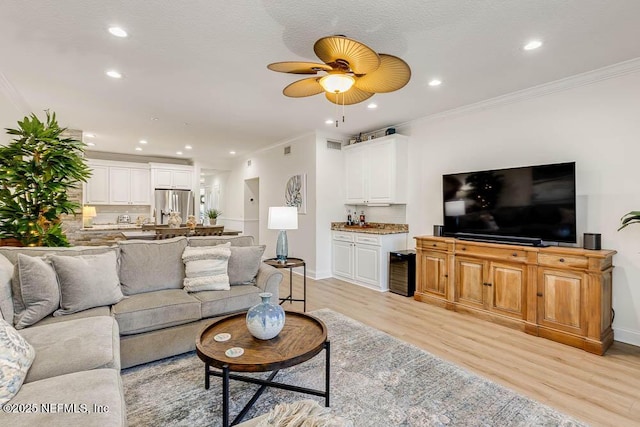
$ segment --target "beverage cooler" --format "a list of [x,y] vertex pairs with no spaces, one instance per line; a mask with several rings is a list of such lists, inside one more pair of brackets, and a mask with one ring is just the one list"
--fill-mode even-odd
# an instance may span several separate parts
[[389,291],[405,296],[413,296],[415,291],[416,257],[416,252],[412,250],[405,250],[401,251],[394,251],[389,253]]

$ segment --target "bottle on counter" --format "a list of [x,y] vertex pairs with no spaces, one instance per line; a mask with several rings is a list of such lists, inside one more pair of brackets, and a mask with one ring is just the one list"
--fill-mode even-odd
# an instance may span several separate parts
[[348,210],[347,221],[347,225],[351,226],[352,224],[353,226],[353,222],[351,212],[352,211]]
[[359,225],[362,227],[366,226],[365,225],[365,215],[364,211],[361,211],[359,219]]

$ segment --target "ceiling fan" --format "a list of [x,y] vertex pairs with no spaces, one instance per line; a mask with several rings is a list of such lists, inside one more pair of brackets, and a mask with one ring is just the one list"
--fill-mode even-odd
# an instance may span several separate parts
[[364,101],[377,93],[393,92],[405,86],[411,78],[411,70],[407,63],[396,56],[385,54],[379,54],[364,44],[341,35],[323,37],[314,43],[314,53],[325,63],[303,62],[278,62],[267,65],[268,69],[279,72],[295,74],[317,74],[324,71],[325,76],[305,78],[292,83],[284,88],[283,95],[291,97],[307,97],[325,92],[326,99],[336,104],[349,105]]

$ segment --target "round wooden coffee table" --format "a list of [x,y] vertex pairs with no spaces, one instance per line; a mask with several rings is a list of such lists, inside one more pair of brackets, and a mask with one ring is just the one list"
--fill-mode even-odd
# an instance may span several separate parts
[[[260,340],[252,336],[246,326],[246,312],[223,318],[204,328],[196,339],[196,349],[198,356],[205,364],[205,389],[209,389],[210,376],[222,377],[223,407],[223,426],[229,426],[229,379],[262,385],[230,425],[235,425],[240,421],[266,388],[271,387],[325,397],[325,406],[329,407],[330,371],[330,344],[327,338],[327,329],[322,321],[308,314],[287,311],[283,330],[271,340]],[[322,351],[325,348],[325,391],[316,390],[272,381],[279,370],[297,365],[310,359]],[[234,374],[230,372],[264,372],[273,371],[266,380]],[[225,353],[229,348],[241,347],[245,351],[240,357],[229,357]],[[214,336],[225,333],[232,335],[229,340],[221,342],[215,340]]]

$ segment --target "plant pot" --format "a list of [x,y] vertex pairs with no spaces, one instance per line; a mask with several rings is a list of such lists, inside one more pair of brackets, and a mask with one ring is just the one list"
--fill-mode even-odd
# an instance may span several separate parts
[[5,239],[0,239],[0,246],[23,247],[24,246],[18,239],[12,238],[7,238]]

